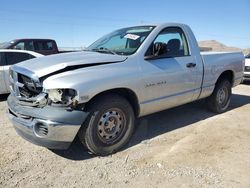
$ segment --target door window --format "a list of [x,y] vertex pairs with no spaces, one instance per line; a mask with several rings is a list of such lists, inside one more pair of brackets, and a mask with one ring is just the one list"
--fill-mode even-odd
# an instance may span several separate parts
[[16,45],[12,47],[12,49],[25,50],[34,51],[34,48],[33,41],[27,41],[23,42],[20,42],[16,44]]
[[181,28],[175,27],[168,27],[161,31],[156,38],[148,50],[146,54],[148,56],[170,57],[176,57],[189,56],[190,54],[188,47],[187,41],[184,33]]
[[35,51],[34,50],[34,48],[33,41],[28,41],[26,42],[25,43],[25,50]]
[[34,56],[27,53],[10,52],[5,52],[5,54],[7,65],[11,65],[27,60],[32,58],[36,58]]
[[36,41],[34,47],[35,45],[35,50],[40,51],[54,50],[53,49],[53,45],[52,41]]
[[25,48],[24,49],[25,43],[24,42],[20,42],[16,44],[13,48],[13,49],[24,50]]

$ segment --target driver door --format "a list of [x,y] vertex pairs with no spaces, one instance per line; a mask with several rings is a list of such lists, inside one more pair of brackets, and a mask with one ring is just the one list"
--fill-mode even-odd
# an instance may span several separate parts
[[196,65],[196,58],[191,55],[188,46],[187,40],[185,35],[181,28],[175,27],[167,28],[160,32],[147,52],[144,62],[142,66],[143,71],[144,93],[144,99],[142,103],[146,114],[162,110],[176,106],[192,101],[193,97],[195,93],[199,92],[197,75],[199,70]]

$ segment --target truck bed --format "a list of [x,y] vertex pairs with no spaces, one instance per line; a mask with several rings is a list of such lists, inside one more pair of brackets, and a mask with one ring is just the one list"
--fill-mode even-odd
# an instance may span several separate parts
[[213,88],[220,74],[226,70],[234,70],[234,77],[233,86],[235,86],[239,84],[240,83],[243,76],[244,62],[243,60],[242,62],[242,66],[239,66],[239,62],[238,62],[242,57],[242,53],[240,52],[201,52],[201,56],[203,60],[204,68],[203,86],[202,87],[203,91],[201,96],[200,97],[202,98],[210,95],[213,90]]

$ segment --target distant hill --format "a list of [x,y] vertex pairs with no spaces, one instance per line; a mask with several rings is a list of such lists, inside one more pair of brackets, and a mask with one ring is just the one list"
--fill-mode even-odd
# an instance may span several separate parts
[[230,47],[223,44],[215,40],[209,40],[205,41],[199,41],[198,43],[202,50],[205,49],[203,50],[212,51],[218,51],[220,52],[231,51],[229,52],[234,51],[242,51],[242,49],[235,47]]
[[246,49],[244,49],[243,52],[245,54],[250,54],[250,48]]

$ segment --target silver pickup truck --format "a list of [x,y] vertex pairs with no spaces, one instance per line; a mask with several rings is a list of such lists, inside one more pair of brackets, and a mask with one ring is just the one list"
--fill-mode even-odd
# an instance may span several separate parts
[[207,98],[208,107],[214,112],[219,113],[225,112],[229,105],[231,96],[231,88],[238,85],[243,80],[244,58],[242,53],[200,53],[194,34],[186,24],[166,23],[164,24],[137,26],[117,30],[103,37],[92,44],[84,51],[48,56],[22,62],[10,68],[10,82],[11,94],[8,98],[9,115],[18,134],[33,143],[53,149],[64,149],[68,148],[77,135],[84,146],[97,155],[106,155],[117,151],[129,141],[134,129],[135,118],[140,117],[197,100]]

